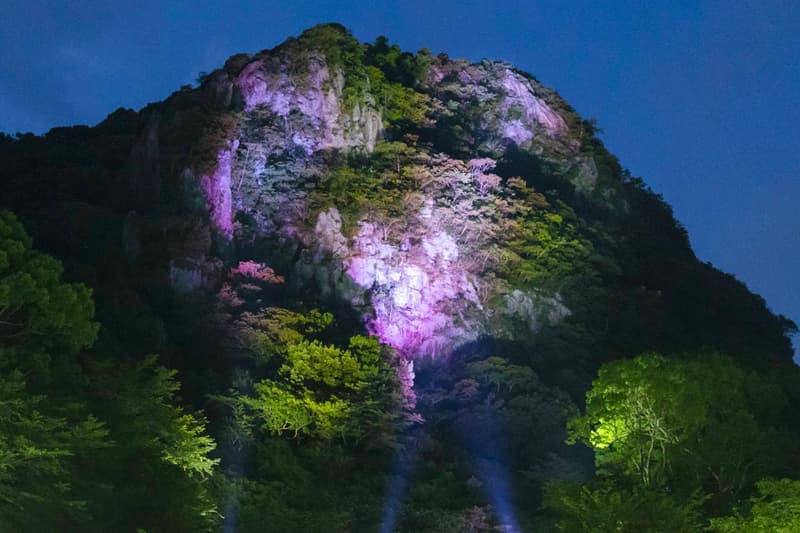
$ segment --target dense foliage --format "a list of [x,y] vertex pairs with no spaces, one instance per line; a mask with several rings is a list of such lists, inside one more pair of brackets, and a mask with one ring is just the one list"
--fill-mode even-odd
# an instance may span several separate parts
[[0,212],[2,297],[5,332],[0,353],[0,495],[0,528],[4,531],[45,531],[64,530],[97,531],[122,530],[131,527],[166,527],[174,531],[199,531],[213,525],[216,506],[211,497],[207,480],[218,461],[208,456],[215,448],[214,440],[205,433],[205,418],[188,412],[175,402],[179,387],[174,372],[158,366],[153,356],[136,363],[84,352],[95,342],[98,324],[93,321],[94,308],[90,291],[81,285],[62,282],[60,263],[31,248],[31,240],[10,212]]
[[[550,503],[564,515],[560,527],[570,531],[576,522],[587,521],[597,508],[602,508],[626,531],[691,531],[702,522],[701,517],[726,515],[752,491],[761,478],[794,474],[797,433],[786,428],[793,414],[787,410],[786,392],[771,373],[760,374],[741,367],[732,359],[715,354],[700,353],[670,359],[653,353],[604,365],[587,396],[585,413],[569,421],[571,442],[581,441],[594,450],[598,478],[583,487],[554,486]],[[683,522],[668,527],[661,522],[663,516]],[[732,524],[733,519],[714,519],[713,524]],[[792,381],[796,387],[798,377],[795,370]],[[630,505],[640,498],[644,498],[641,505]]]

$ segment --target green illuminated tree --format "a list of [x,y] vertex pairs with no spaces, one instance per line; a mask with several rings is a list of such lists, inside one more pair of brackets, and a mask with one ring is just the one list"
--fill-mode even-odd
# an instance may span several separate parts
[[780,458],[785,451],[789,436],[772,428],[778,424],[786,400],[780,389],[752,371],[741,368],[733,360],[715,353],[693,357],[666,358],[656,354],[647,354],[631,360],[616,361],[603,366],[586,397],[586,414],[570,420],[570,440],[584,442],[594,450],[598,472],[604,476],[621,476],[645,488],[663,487],[686,498],[695,491],[711,495],[711,509],[725,510],[759,478],[780,469]]
[[90,290],[79,284],[68,284],[61,281],[62,267],[58,261],[31,248],[31,240],[12,213],[0,209],[0,344],[3,348],[0,358],[0,367],[5,368],[20,366],[29,372],[35,371],[37,380],[48,381],[49,352],[65,358],[94,343],[99,325],[93,321],[94,309]]
[[720,518],[711,520],[711,530],[721,533],[793,533],[800,530],[800,481],[788,479],[762,480],[757,483],[758,495],[751,499],[752,506],[748,512],[735,517]]
[[[108,360],[94,365],[91,371],[95,411],[106,423],[115,445],[108,452],[96,455],[95,462],[102,480],[113,485],[113,491],[96,491],[93,507],[99,524],[107,531],[122,530],[131,525],[151,531],[205,531],[212,529],[218,517],[215,502],[210,490],[209,481],[219,460],[211,457],[217,445],[207,433],[205,417],[187,411],[178,405],[179,383],[176,379],[176,372],[157,365],[155,356],[149,356],[138,362],[122,365]],[[114,505],[117,500],[126,502],[124,506]]]
[[390,407],[379,396],[381,392],[386,393],[386,389],[381,387],[375,388],[373,381],[382,373],[384,381],[390,379],[382,359],[380,346],[374,338],[357,336],[350,339],[349,347],[345,349],[315,341],[301,341],[287,345],[284,359],[279,371],[283,380],[266,380],[256,385],[256,396],[243,401],[257,413],[267,431],[277,434],[288,434],[295,437],[306,434],[329,440],[338,436],[345,440],[362,436],[362,424],[370,425],[369,417],[364,418],[377,403]]
[[240,324],[250,351],[260,361],[277,365],[277,372],[255,384],[253,395],[238,395],[235,401],[247,407],[266,433],[294,437],[308,436],[328,440],[337,438],[345,442],[357,442],[369,433],[375,435],[383,433],[395,414],[395,378],[393,370],[387,362],[388,354],[375,338],[358,335],[350,337],[346,348],[314,338],[329,327],[333,315],[313,311],[303,314],[280,308],[268,308],[262,314],[244,316]]
[[73,489],[75,477],[81,475],[77,467],[81,462],[89,460],[99,449],[109,446],[108,432],[102,423],[89,414],[80,420],[47,406],[48,399],[43,395],[33,395],[27,391],[23,375],[18,371],[0,374],[0,524],[0,531],[26,531],[44,527],[54,519],[80,519],[86,517],[87,503],[83,495]]

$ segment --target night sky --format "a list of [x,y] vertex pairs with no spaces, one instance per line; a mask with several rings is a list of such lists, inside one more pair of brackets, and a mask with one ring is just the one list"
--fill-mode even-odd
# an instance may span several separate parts
[[672,205],[679,220],[687,227],[697,256],[734,275],[766,299],[772,309],[800,322],[800,9],[798,0],[690,2],[657,2],[534,1],[315,1],[205,2],[173,2],[153,1],[125,2],[5,0],[0,26],[0,131],[41,133],[56,125],[95,124],[117,107],[139,108],[195,81],[199,72],[219,68],[230,54],[266,49],[318,22],[344,23],[360,40],[371,41],[382,33],[408,51],[423,47],[455,57],[504,59],[529,72],[564,96],[582,116],[598,119],[607,146],[634,175],[640,176]]

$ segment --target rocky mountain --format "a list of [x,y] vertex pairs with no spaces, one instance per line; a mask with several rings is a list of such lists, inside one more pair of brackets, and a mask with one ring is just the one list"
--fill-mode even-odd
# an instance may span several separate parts
[[[275,524],[271,531],[374,531],[375,523],[397,520],[406,531],[485,531],[514,522],[502,509],[520,507],[523,524],[546,524],[538,510],[542,484],[551,479],[588,479],[593,471],[585,449],[564,446],[566,417],[576,409],[601,364],[643,353],[722,352],[755,371],[791,367],[790,320],[771,313],[764,301],[731,276],[697,259],[669,206],[604,148],[594,122],[582,119],[559,95],[529,74],[501,61],[469,62],[427,52],[407,53],[383,39],[363,45],[339,25],[320,25],[268,51],[232,56],[221,68],[140,111],[119,109],[95,127],[55,128],[43,136],[21,135],[0,138],[2,205],[18,214],[38,246],[63,261],[67,278],[93,287],[101,330],[95,350],[130,359],[158,352],[164,365],[178,369],[185,402],[208,413],[229,481],[238,488],[207,526],[256,532],[262,520]],[[413,477],[421,488],[395,517],[381,501],[389,463],[397,465],[395,478]],[[354,339],[377,339],[386,368],[370,374],[365,348]],[[392,400],[382,404],[365,387],[382,372]],[[383,415],[361,413],[359,429],[336,431],[371,401]],[[361,484],[336,496],[337,479],[352,479],[354,464]],[[319,500],[307,508],[297,503],[313,486]],[[506,494],[494,486],[506,474],[516,489]],[[250,409],[234,437],[230,420]],[[418,459],[390,460],[397,448]],[[147,531],[160,531],[158,521],[143,519]],[[331,376],[311,369],[324,359]]]

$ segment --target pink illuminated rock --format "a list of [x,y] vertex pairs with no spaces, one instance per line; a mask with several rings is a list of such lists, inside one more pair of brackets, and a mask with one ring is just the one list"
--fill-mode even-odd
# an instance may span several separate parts
[[472,279],[459,260],[458,246],[452,236],[430,224],[415,244],[389,242],[373,223],[362,222],[358,233],[352,241],[349,257],[346,262],[347,272],[358,285],[370,291],[373,315],[368,324],[371,331],[383,342],[410,356],[421,355],[434,356],[476,337],[476,330],[464,321],[456,310],[460,307],[480,305]]
[[[367,86],[357,98],[345,97],[345,76],[341,66],[329,63],[323,51],[313,48],[295,56],[276,49],[249,59],[229,81],[239,92],[244,104],[236,140],[217,154],[217,165],[202,181],[213,228],[225,238],[233,238],[233,209],[250,223],[237,229],[236,237],[249,244],[262,237],[275,238],[299,251],[289,272],[303,282],[314,282],[321,298],[334,297],[350,303],[362,313],[369,331],[407,358],[442,355],[484,334],[494,334],[503,319],[529,325],[531,332],[551,318],[557,319],[569,312],[534,292],[520,293],[495,276],[500,259],[500,246],[511,223],[525,211],[514,203],[515,195],[494,172],[495,159],[487,157],[465,161],[434,153],[414,168],[418,200],[404,207],[402,216],[362,212],[354,237],[342,234],[342,219],[336,207],[310,203],[314,189],[326,181],[325,150],[370,151],[382,137],[380,107]],[[451,105],[474,106],[481,119],[460,125],[476,143],[474,153],[498,155],[512,143],[537,154],[545,148],[568,153],[572,150],[565,121],[547,102],[554,101],[542,86],[502,62],[435,61],[425,82],[425,90],[440,103],[439,112]],[[266,276],[259,262],[242,262],[233,270],[241,276]],[[505,305],[487,306],[488,300]]]
[[364,101],[356,104],[346,111],[343,107],[344,76],[340,68],[329,68],[324,55],[320,53],[312,53],[303,59],[295,58],[287,59],[287,64],[266,59],[258,59],[245,66],[236,79],[236,83],[244,99],[246,112],[252,113],[260,109],[267,109],[288,123],[298,123],[297,117],[291,118],[292,113],[302,118],[302,129],[287,128],[287,137],[308,154],[324,149],[360,146],[372,150],[381,133],[382,125],[381,116],[370,95],[364,95]]
[[284,75],[273,77],[268,76],[264,71],[265,62],[260,59],[247,65],[240,74],[237,80],[237,84],[245,100],[246,111],[252,111],[256,106],[264,105],[280,116],[289,115],[292,92],[287,90],[290,84],[289,78]]
[[[401,359],[396,362],[396,368],[401,394],[406,404],[405,406],[409,411],[413,411],[416,406],[417,397],[414,389],[415,373],[413,360]],[[413,422],[422,422],[421,416],[417,414]]]
[[[507,68],[502,79],[502,86],[506,94],[500,108],[503,117],[501,124],[503,135],[520,145],[529,140],[534,136],[536,126],[541,125],[550,136],[558,136],[566,134],[568,128],[562,117],[555,112],[544,102],[536,96],[529,81],[519,74]],[[523,112],[520,118],[508,118],[513,109]]]
[[211,173],[202,177],[201,185],[205,195],[207,207],[213,228],[221,235],[228,239],[233,237],[233,222],[231,186],[232,161],[239,145],[239,140],[233,140],[227,148],[219,151],[217,155],[217,163]]
[[463,109],[465,113],[475,113],[480,118],[467,123],[459,124],[459,128],[469,134],[465,142],[474,143],[475,152],[501,155],[511,143],[536,153],[556,151],[569,157],[577,157],[579,145],[571,136],[567,124],[560,114],[548,102],[557,100],[545,87],[517,71],[509,64],[497,61],[484,61],[474,64],[463,60],[449,60],[432,64],[426,79],[426,87],[450,109]]

